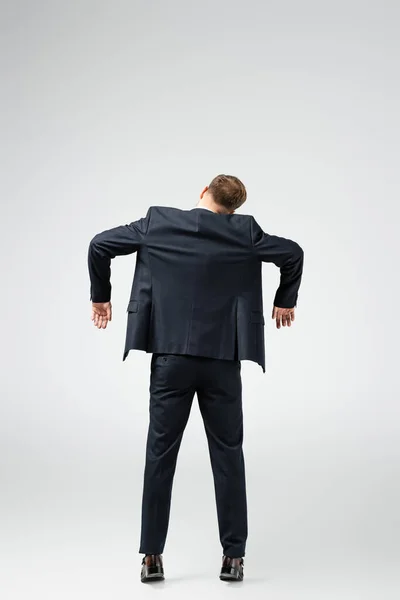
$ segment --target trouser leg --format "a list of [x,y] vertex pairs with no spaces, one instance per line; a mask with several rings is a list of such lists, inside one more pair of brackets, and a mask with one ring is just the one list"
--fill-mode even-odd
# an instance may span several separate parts
[[197,390],[200,408],[207,436],[214,480],[220,538],[224,555],[232,557],[241,557],[245,555],[245,548],[247,536],[247,507],[244,458],[242,446],[243,437],[242,388],[241,382],[240,363],[235,361],[225,361],[221,360],[210,362],[199,389]]
[[185,358],[178,355],[153,355],[151,368],[150,389],[150,416],[147,441],[142,503],[142,518],[141,539],[139,552],[146,554],[162,554],[168,530],[172,487],[178,453],[182,438],[189,416],[194,393],[190,366]]

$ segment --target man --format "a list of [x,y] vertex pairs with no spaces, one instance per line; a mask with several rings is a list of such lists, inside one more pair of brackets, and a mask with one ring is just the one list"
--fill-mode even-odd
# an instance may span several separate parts
[[244,457],[242,448],[243,430],[240,360],[247,359],[259,364],[265,373],[264,324],[261,271],[262,262],[272,262],[280,268],[280,284],[275,296],[272,316],[278,328],[291,325],[294,318],[303,265],[303,250],[294,241],[265,233],[252,216],[234,213],[246,201],[247,192],[242,182],[234,176],[219,175],[201,192],[198,206],[190,210],[152,206],[145,217],[134,222],[105,231],[95,236],[90,243],[88,260],[91,283],[92,319],[98,329],[105,329],[111,318],[110,260],[116,256],[137,252],[137,261],[129,304],[124,360],[132,348],[152,353],[150,384],[150,412],[143,491],[141,540],[139,552],[144,555],[140,579],[144,582],[164,578],[162,555],[168,528],[172,485],[178,452],[195,393],[198,399],[208,441],[214,479],[220,539],[223,551],[220,579],[241,582],[247,535],[247,514]]

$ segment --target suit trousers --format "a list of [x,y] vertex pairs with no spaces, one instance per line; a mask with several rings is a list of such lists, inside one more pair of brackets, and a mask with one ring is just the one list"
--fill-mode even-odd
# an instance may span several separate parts
[[214,482],[220,540],[225,556],[244,557],[247,534],[247,510],[244,457],[242,447],[243,439],[242,387],[240,361],[174,354],[153,354],[151,362],[149,423],[144,474],[140,552],[146,554],[163,554],[168,529],[172,487],[180,444],[189,416],[193,399],[196,392],[207,438]]

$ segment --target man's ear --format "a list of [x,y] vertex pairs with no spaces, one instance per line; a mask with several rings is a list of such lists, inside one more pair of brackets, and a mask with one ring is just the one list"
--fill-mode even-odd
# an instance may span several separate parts
[[200,199],[202,199],[204,194],[208,191],[209,187],[208,189],[208,186],[205,186],[205,187],[202,191],[200,195]]

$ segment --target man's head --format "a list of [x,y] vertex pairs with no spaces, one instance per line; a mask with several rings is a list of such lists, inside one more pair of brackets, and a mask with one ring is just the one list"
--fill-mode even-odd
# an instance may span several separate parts
[[226,214],[231,214],[246,201],[247,193],[244,184],[235,176],[220,174],[215,177],[208,186],[203,189],[200,195],[200,200],[199,205],[206,206],[215,212]]

